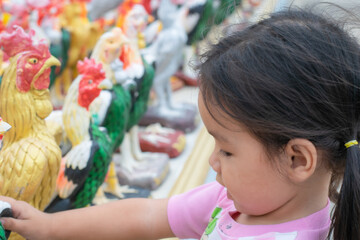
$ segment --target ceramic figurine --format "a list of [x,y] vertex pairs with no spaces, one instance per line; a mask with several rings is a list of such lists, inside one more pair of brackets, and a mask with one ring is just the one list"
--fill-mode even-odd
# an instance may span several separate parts
[[96,62],[101,63],[104,70],[107,78],[111,80],[113,84],[123,84],[129,78],[127,74],[123,70],[123,63],[119,59],[119,57],[122,52],[124,45],[129,43],[128,39],[120,28],[114,28],[108,32],[104,33],[99,39],[93,50],[91,56]]
[[[79,121],[81,125],[86,125],[82,122],[90,122],[90,139],[93,138],[96,143],[98,149],[93,148],[92,167],[87,167],[88,161],[71,163],[65,168],[64,177],[67,183],[64,185],[64,190],[69,189],[75,189],[68,195],[72,203],[70,207],[73,208],[84,207],[91,203],[99,187],[104,180],[107,171],[108,165],[115,151],[122,142],[126,132],[131,126],[132,121],[139,119],[138,115],[144,112],[142,108],[144,99],[143,100],[140,93],[138,98],[133,98],[131,90],[128,89],[119,84],[113,84],[111,89],[101,90],[100,95],[95,99],[91,103],[88,107],[88,117],[91,116],[91,120],[84,121]],[[92,75],[100,73],[99,63],[104,72],[102,78],[105,78],[106,74],[108,68],[104,67],[109,63],[107,56],[113,61],[120,55],[122,46],[126,41],[120,29],[114,29],[104,34],[99,40],[94,49],[93,54],[102,52],[107,54],[97,56],[90,60],[95,64],[86,64],[90,66],[96,64],[97,71],[91,71]],[[68,135],[73,136],[78,141],[83,138],[85,132],[78,132],[83,126],[76,125]],[[139,92],[143,91],[148,92],[152,82],[152,73],[144,81],[142,86],[139,88]],[[64,116],[64,126],[69,125],[73,120],[78,117],[78,111],[71,111],[66,120]],[[97,169],[98,172],[87,175],[84,183],[80,184],[78,175],[83,175],[83,172],[94,171]],[[116,192],[121,198],[124,190],[115,187]],[[56,203],[48,208],[48,212],[56,211]],[[68,96],[77,99],[72,89]],[[86,78],[89,82],[94,76]],[[106,78],[110,80],[117,81],[112,78]]]
[[[121,152],[126,155],[126,161],[128,161],[127,165],[123,164],[125,168],[124,171],[134,171],[129,167],[136,166],[136,161],[130,161],[131,157],[140,162],[146,160],[152,162],[152,165],[156,165],[151,158],[155,159],[160,157],[155,154],[148,153],[144,154],[141,152],[167,153],[171,157],[178,156],[185,147],[185,140],[184,133],[175,130],[162,128],[158,124],[156,128],[151,129],[155,131],[147,131],[142,134],[138,133],[137,126],[130,130],[130,134],[129,138],[131,142],[129,145],[133,151],[130,156],[128,148],[122,147]],[[125,1],[122,5],[126,4],[129,8],[126,13],[123,11],[122,21],[117,21],[122,23],[121,27],[129,39],[130,44],[128,46],[128,56],[132,57],[132,59],[128,59],[123,55],[124,62],[130,63],[123,67],[127,70],[133,68],[134,70],[139,69],[134,72],[140,72],[140,69],[133,66],[143,66],[138,63],[142,63],[140,54],[135,54],[141,49],[145,47],[146,43],[144,34],[147,29],[147,25],[149,20],[149,16],[148,12],[143,5],[133,3],[137,1]],[[147,141],[151,139],[154,140],[156,138],[161,142]],[[139,136],[142,136],[148,140],[139,139]],[[140,148],[139,143],[144,143]],[[164,140],[164,138],[167,138],[165,142],[160,140]]]
[[134,4],[123,17],[124,17],[121,27],[129,40],[129,44],[124,46],[122,56],[121,54],[121,59],[124,64],[123,69],[126,71],[130,78],[140,78],[144,75],[144,70],[143,61],[141,56],[139,50],[145,47],[145,40],[143,34],[148,22],[149,16],[145,9],[142,5],[138,4]]
[[154,61],[156,66],[153,87],[157,97],[158,103],[154,106],[150,106],[144,117],[141,121],[141,125],[148,125],[151,123],[159,122],[164,126],[190,132],[196,128],[198,121],[198,115],[196,107],[192,105],[183,103],[177,104],[173,103],[170,78],[178,70],[182,63],[182,56],[183,50],[186,44],[187,38],[186,32],[183,25],[187,14],[187,9],[184,7],[179,10],[170,0],[162,0],[158,12],[158,16],[163,24],[163,28],[153,43],[149,47],[142,51],[149,61]]
[[[162,182],[167,174],[168,168],[168,155],[150,152],[144,153],[140,147],[140,141],[138,135],[138,126],[134,125],[126,135],[120,149],[122,158],[117,163],[117,173],[121,183],[139,186],[152,189],[157,188]],[[134,1],[125,1],[122,6],[124,11],[125,5],[129,8],[127,12],[122,12],[124,13],[121,27],[129,40],[129,43],[125,45],[120,58],[124,64],[123,69],[127,76],[135,81],[139,82],[144,74],[144,64],[139,49],[145,47],[145,42],[143,37],[143,33],[147,25],[149,19],[149,15],[143,5],[135,4]]]
[[[100,96],[102,89],[112,88],[110,80],[106,79],[101,63],[97,64],[94,59],[87,59],[78,62],[78,70],[80,74],[72,83],[65,99],[62,116],[65,132],[72,145],[71,150],[63,157],[63,167],[60,171],[57,182],[57,190],[58,196],[46,210],[48,212],[84,207],[91,203],[98,189],[104,181],[107,169],[111,160],[112,153],[108,138],[107,133],[99,127],[99,118],[93,119],[90,107],[94,100]],[[108,103],[105,107],[110,105],[111,96]]]
[[[142,58],[138,49],[145,47],[141,37],[140,37],[146,27],[149,16],[143,5],[133,3],[129,1],[125,1],[122,6],[123,11],[125,2],[129,9],[124,14],[121,27],[129,40],[129,43],[123,47],[123,51],[120,58],[124,64],[122,68],[127,77],[134,80],[139,79],[144,75],[144,66]],[[147,156],[141,152],[138,135],[138,127],[135,125],[129,132],[123,141],[129,141],[131,142],[126,142],[121,146],[121,150],[124,160],[120,165],[128,171],[133,172],[135,168],[139,167],[138,161],[144,162],[146,158],[148,161],[152,158],[164,158],[156,155],[146,154]],[[152,161],[152,165],[156,165],[156,163]]]
[[[5,70],[0,88],[0,116],[13,127],[5,134],[3,140],[3,146],[0,152],[0,194],[28,202],[35,207],[42,210],[48,205],[55,189],[56,179],[59,169],[61,158],[61,150],[48,130],[44,120],[52,110],[48,89],[50,69],[51,66],[61,64],[58,60],[51,55],[46,44],[33,41],[31,35],[26,34],[22,28],[14,27],[13,31],[0,33],[0,46],[10,58],[9,65]],[[15,235],[14,239],[20,236]]]
[[[134,172],[137,168],[149,176],[154,176],[154,174],[149,172],[144,165],[140,166],[134,159],[133,152],[137,150],[138,155],[140,155],[139,141],[137,135],[136,128],[134,128],[145,111],[147,106],[147,102],[153,78],[153,68],[142,61],[136,46],[131,45],[131,41],[127,38],[123,34],[120,28],[115,28],[109,32],[104,34],[99,40],[93,51],[92,57],[103,64],[107,77],[113,81],[114,85],[114,90],[119,89],[125,90],[129,95],[133,107],[123,114],[129,114],[128,119],[125,123],[126,128],[122,131],[121,141],[117,143],[117,146],[121,146],[121,150],[123,157],[119,164],[121,165],[121,169],[127,171],[128,175],[138,175]],[[161,176],[166,176],[168,170],[167,163],[168,157],[165,155],[156,155],[157,161],[152,161],[152,173],[156,168],[156,184],[161,183],[164,177],[159,182],[158,171]],[[117,195],[119,186],[116,182],[108,183],[108,188],[105,190]],[[139,182],[142,182],[141,187],[145,187],[149,181],[155,182],[154,177],[150,178],[144,178]],[[121,39],[126,38],[126,44],[121,46]],[[116,172],[112,169],[114,165],[110,165],[110,174]],[[133,185],[132,182],[122,181],[122,183]],[[126,135],[129,130],[131,135]],[[145,158],[149,159],[149,153]],[[121,96],[127,98],[128,96]],[[130,136],[136,136],[135,138]]]
[[[106,77],[111,80],[112,84],[119,84],[123,83],[127,80],[127,76],[122,70],[123,65],[119,59],[123,46],[128,43],[128,39],[125,36],[120,28],[113,28],[112,30],[103,34],[100,38],[95,46],[91,56],[95,61],[102,64],[102,68],[104,69]],[[108,176],[106,179],[106,186],[105,190],[116,196],[120,198],[124,198],[124,193],[131,192],[127,186],[120,186],[116,176],[115,167],[114,163],[111,161],[108,172]],[[103,107],[105,101],[100,98],[94,103],[92,110],[95,116],[99,116],[102,109],[108,109]],[[94,204],[100,204],[106,201],[103,189],[99,189],[96,197],[94,200]],[[111,93],[110,91],[106,92],[104,91],[102,95],[108,99],[112,100]],[[120,69],[120,70],[116,72],[112,69]],[[120,134],[124,130],[118,129]],[[107,96],[104,94],[111,95],[106,97]]]
[[[137,38],[139,49],[146,47],[149,44],[154,41],[154,40],[160,31],[162,27],[162,23],[151,14],[155,13],[154,4],[152,4],[156,1],[150,0],[125,0],[118,8],[117,13],[116,26],[121,27],[126,33],[129,37],[130,32],[123,27],[127,25],[134,25],[130,28],[136,27]],[[136,5],[142,6],[142,8],[136,7]],[[140,24],[142,21],[143,25]]]
[[93,48],[98,38],[102,33],[102,29],[100,23],[96,22],[89,22],[86,16],[86,6],[84,1],[79,0],[75,0],[65,6],[61,15],[60,16],[60,25],[70,33],[70,43],[66,65],[61,74],[55,81],[54,86],[55,96],[57,97],[56,104],[60,108],[63,102],[68,89],[73,79],[75,79],[78,74],[76,69],[76,65],[79,60],[83,60]]
[[169,171],[169,157],[166,153],[149,151],[145,152],[140,147],[140,143],[138,126],[134,125],[125,136],[120,148],[121,156],[120,158],[115,158],[116,171],[120,184],[123,184],[140,187],[153,190],[160,186],[160,185],[165,179]]
[[[114,73],[113,68],[119,67],[122,69],[122,64],[119,59],[119,58],[123,45],[128,42],[128,40],[123,33],[120,28],[113,28],[112,30],[103,34],[98,41],[94,48],[93,52],[91,56],[96,62],[101,63],[107,77],[107,78],[111,80],[112,84],[116,84],[118,80],[119,81],[126,81],[126,76],[120,72],[120,76],[115,77],[116,74]],[[125,187],[120,186],[117,180],[114,163],[112,161],[109,167],[108,176],[106,181],[107,187],[108,192],[110,192],[114,195],[120,198],[124,197],[123,193],[129,190]],[[99,116],[99,112],[104,109],[104,102],[105,101],[101,100],[94,103],[93,111],[95,116]],[[100,204],[106,201],[103,189],[99,189],[96,197],[94,200],[94,204]],[[111,92],[104,92],[103,94],[105,98],[105,94],[110,95],[110,102],[111,100]]]
[[183,131],[163,127],[159,124],[151,124],[143,130],[139,132],[139,137],[141,150],[145,152],[160,152],[165,153],[171,158],[175,158],[179,156],[183,151],[185,147],[186,143],[186,137]]

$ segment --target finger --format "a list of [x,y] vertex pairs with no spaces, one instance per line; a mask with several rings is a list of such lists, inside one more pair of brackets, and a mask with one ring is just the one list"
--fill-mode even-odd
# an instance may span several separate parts
[[1,223],[6,230],[7,230],[15,231],[15,233],[18,228],[19,230],[19,223],[17,223],[20,221],[14,218],[4,217],[0,219]]
[[11,206],[12,211],[14,219],[15,218],[25,218],[28,214],[29,204],[25,202],[16,200],[15,199],[3,196],[0,196],[0,201],[8,202]]
[[29,215],[29,211],[32,207],[27,203],[23,201],[14,201],[14,203],[10,206],[12,206],[13,216],[15,218],[23,219],[27,219]]
[[[49,239],[48,237],[44,235],[44,232],[45,232],[46,235],[46,231],[43,231],[45,223],[49,222],[49,219],[46,214],[39,211],[40,215],[35,216],[36,214],[27,219],[19,219],[4,217],[5,218],[0,218],[0,220],[3,225],[4,229],[20,234],[22,236],[27,239],[33,239],[35,235],[37,240],[38,239]],[[34,210],[36,210],[35,207]]]
[[1,218],[0,220],[4,228],[7,232],[9,235],[11,231],[12,232],[16,232],[22,236],[25,237],[27,231],[27,227],[24,220],[20,220],[13,218]]

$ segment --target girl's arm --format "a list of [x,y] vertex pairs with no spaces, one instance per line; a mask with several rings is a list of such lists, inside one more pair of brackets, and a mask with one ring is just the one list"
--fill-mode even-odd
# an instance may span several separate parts
[[84,239],[124,239],[128,240],[135,239],[143,240],[150,239],[156,239],[174,236],[169,225],[167,215],[167,207],[168,199],[161,199],[157,200],[151,199],[128,199],[111,202],[107,204],[51,214],[44,213],[23,202],[0,196],[0,200],[11,203],[15,219],[7,218],[0,219],[5,228],[17,232],[28,239],[32,240],[65,239],[75,239],[79,240]]

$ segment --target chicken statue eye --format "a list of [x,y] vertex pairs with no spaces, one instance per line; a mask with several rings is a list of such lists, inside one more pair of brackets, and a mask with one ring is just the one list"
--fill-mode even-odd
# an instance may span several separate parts
[[36,58],[31,58],[27,61],[31,64],[37,64],[38,63],[38,59]]
[[88,79],[88,84],[92,84],[93,82],[94,81],[90,79],[89,81]]

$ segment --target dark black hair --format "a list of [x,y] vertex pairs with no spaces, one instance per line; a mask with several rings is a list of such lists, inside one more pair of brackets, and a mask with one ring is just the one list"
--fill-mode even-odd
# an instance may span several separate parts
[[[358,147],[345,148],[344,143],[359,138],[360,78],[360,48],[355,38],[334,21],[306,11],[296,10],[288,10],[273,14],[269,17],[241,31],[236,31],[221,40],[202,56],[202,61],[199,67],[200,87],[206,106],[213,105],[217,106],[233,119],[247,126],[251,132],[262,142],[269,151],[280,151],[292,138],[304,138],[309,140],[319,149],[326,153],[326,165],[333,174],[329,193],[332,200],[336,202],[330,232],[335,240],[345,240],[360,239],[360,151]],[[336,190],[339,182],[343,183],[339,194]]]

